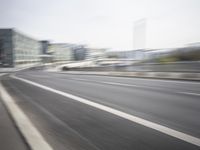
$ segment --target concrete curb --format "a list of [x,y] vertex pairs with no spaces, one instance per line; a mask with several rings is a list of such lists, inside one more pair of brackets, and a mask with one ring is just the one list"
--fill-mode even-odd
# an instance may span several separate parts
[[188,73],[170,72],[94,72],[76,71],[69,71],[63,72],[65,71],[59,71],[59,73],[74,74],[92,75],[96,75],[113,76],[131,77],[146,78],[164,79],[177,80],[185,80],[196,81],[200,81],[200,73]]
[[32,150],[53,150],[53,149],[45,140],[40,133],[31,122],[29,119],[19,107],[12,98],[7,92],[4,88],[2,84],[0,82],[0,95],[4,104],[12,117],[15,123],[17,128],[18,128],[25,140],[25,141],[31,149]]

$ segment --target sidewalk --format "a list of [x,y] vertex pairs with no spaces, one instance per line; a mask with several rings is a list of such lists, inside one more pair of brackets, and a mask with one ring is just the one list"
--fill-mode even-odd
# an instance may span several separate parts
[[18,130],[14,124],[14,123],[11,118],[3,104],[1,97],[0,99],[0,149],[3,150],[27,150],[29,149],[25,143],[23,139],[18,131]]

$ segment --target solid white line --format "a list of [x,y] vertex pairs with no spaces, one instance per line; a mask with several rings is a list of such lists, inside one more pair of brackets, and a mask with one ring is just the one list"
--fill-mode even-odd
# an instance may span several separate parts
[[200,94],[198,93],[186,92],[177,92],[179,93],[189,95],[200,96]]
[[187,142],[195,145],[200,146],[200,139],[196,137],[186,134],[164,126],[147,120],[140,118],[136,116],[132,115],[126,113],[115,109],[101,104],[96,103],[86,99],[73,95],[69,93],[64,92],[48,87],[37,83],[32,81],[21,78],[14,76],[11,77],[13,78],[24,82],[52,92],[63,96],[71,99],[88,105],[99,109],[113,114],[128,120],[134,122],[152,129],[154,129],[161,132],[166,134],[177,138]]
[[53,150],[53,149],[45,140],[39,132],[34,126],[28,118],[19,107],[7,92],[4,88],[0,82],[0,96],[1,96],[4,103],[8,109],[14,120],[17,126],[27,142],[32,150]]

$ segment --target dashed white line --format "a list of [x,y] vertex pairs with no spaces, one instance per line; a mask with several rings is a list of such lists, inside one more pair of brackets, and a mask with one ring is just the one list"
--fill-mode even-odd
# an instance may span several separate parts
[[81,81],[85,81],[99,83],[107,84],[112,85],[126,86],[129,87],[143,87],[145,86],[141,86],[132,84],[127,84],[115,82],[103,81],[98,81],[85,79],[77,78],[71,78],[74,80]]
[[116,85],[130,87],[142,87],[144,86],[140,86],[132,84],[127,84],[114,82],[99,82],[102,83],[112,85]]
[[90,100],[85,99],[71,94],[69,93],[64,92],[48,87],[37,83],[32,81],[21,78],[14,76],[11,77],[13,78],[24,82],[38,87],[46,90],[63,96],[71,99],[88,105],[104,111],[111,113],[120,117],[128,120],[139,124],[147,127],[158,131],[171,136],[182,140],[195,145],[200,146],[200,139],[196,137],[192,136],[182,132],[178,131],[175,130],[162,125],[149,121],[138,117],[115,109],[104,105],[93,102]]

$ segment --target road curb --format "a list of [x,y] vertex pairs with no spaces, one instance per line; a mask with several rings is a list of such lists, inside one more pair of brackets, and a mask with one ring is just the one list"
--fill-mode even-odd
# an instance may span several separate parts
[[24,137],[25,141],[31,149],[32,150],[53,150],[53,149],[46,141],[35,127],[31,122],[27,116],[25,114],[19,107],[8,93],[1,83],[0,84],[0,95],[4,104],[6,107],[12,118],[15,123],[16,126],[19,130],[22,136]]

